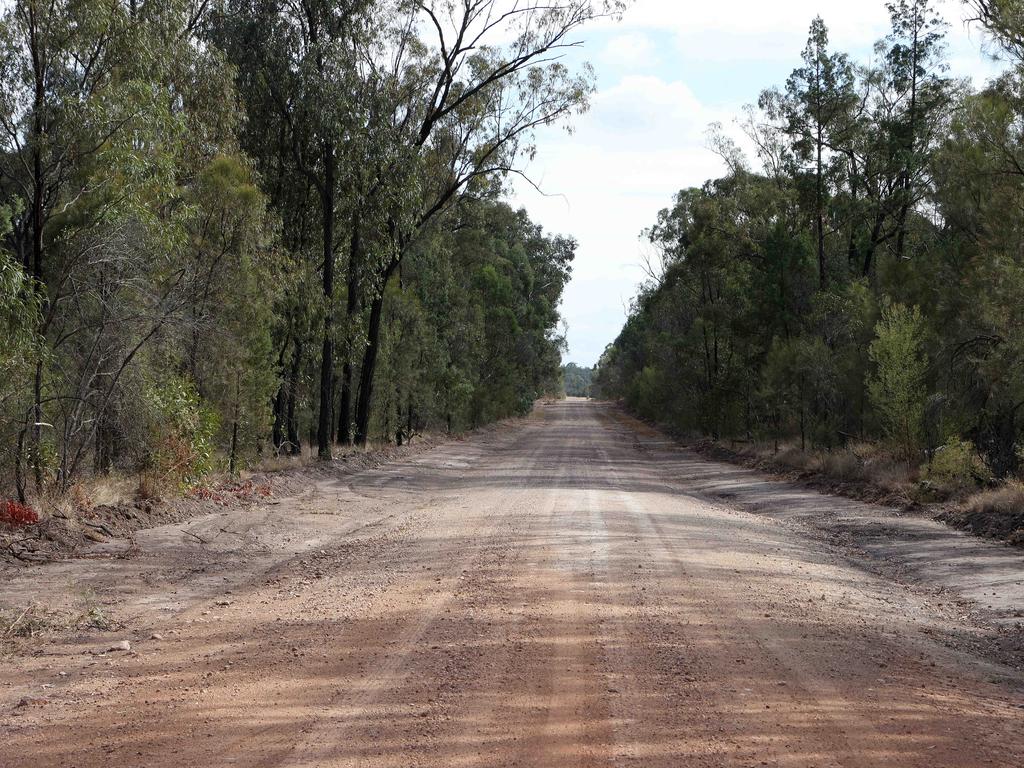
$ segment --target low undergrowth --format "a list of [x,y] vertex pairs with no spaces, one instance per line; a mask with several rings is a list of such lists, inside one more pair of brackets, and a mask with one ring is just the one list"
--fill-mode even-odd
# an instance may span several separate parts
[[978,535],[1005,540],[1016,546],[1024,546],[1024,483],[1014,480],[996,488],[978,493],[972,496],[956,509],[949,511],[945,517],[950,524]]
[[21,643],[72,629],[108,632],[122,628],[121,624],[108,617],[101,607],[85,605],[73,610],[54,610],[39,602],[34,602],[19,611],[0,610],[0,655],[6,655],[16,650],[17,646]]
[[827,491],[863,500],[905,506],[914,504],[921,471],[909,463],[899,459],[882,447],[871,443],[855,443],[843,448],[828,450],[805,450],[794,444],[780,444],[777,449],[773,443],[750,442],[742,443],[703,441],[696,446],[700,452],[728,460],[737,460],[749,466],[784,475],[815,485]]

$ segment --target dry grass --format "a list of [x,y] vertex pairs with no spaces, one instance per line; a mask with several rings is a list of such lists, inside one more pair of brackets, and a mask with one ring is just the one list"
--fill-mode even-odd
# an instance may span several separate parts
[[61,493],[49,485],[40,496],[30,499],[31,505],[37,509],[59,517],[76,518],[100,506],[115,506],[136,499],[140,480],[137,476],[109,475],[84,478],[71,487],[67,493]]
[[40,603],[32,603],[22,610],[16,611],[0,611],[0,654],[11,653],[19,642],[66,631],[70,629],[108,631],[119,629],[121,625],[107,617],[100,607],[93,605],[84,605],[79,612],[52,610]]
[[91,479],[84,487],[93,506],[115,505],[130,501],[134,498],[135,491],[137,487],[137,478],[111,474],[106,476],[102,476]]
[[812,474],[837,483],[870,486],[890,494],[909,495],[918,479],[918,470],[905,461],[897,459],[883,447],[872,443],[860,442],[851,444],[846,448],[829,451],[813,451],[801,450],[798,444],[782,444],[777,453],[771,443],[751,444],[742,449],[740,453],[772,467]]
[[975,533],[1005,539],[1014,544],[1020,545],[1024,544],[1024,483],[1013,479],[997,489],[984,491],[971,496],[963,505],[957,517],[959,524]]
[[254,469],[257,471],[267,473],[275,473],[304,468],[316,462],[317,460],[313,450],[305,450],[300,456],[291,456],[285,455],[265,458],[261,460]]

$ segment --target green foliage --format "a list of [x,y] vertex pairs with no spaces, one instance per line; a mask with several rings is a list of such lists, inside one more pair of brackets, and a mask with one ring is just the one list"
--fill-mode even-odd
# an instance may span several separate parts
[[401,428],[406,432],[430,428],[461,429],[528,412],[537,398],[558,389],[562,340],[556,333],[558,300],[568,279],[575,246],[571,240],[547,235],[522,212],[501,203],[478,202],[467,205],[457,233],[438,232],[420,248],[411,252],[403,270],[403,286],[389,288],[384,349],[380,371],[383,383],[376,419],[376,434],[390,438]]
[[254,457],[270,426],[272,398],[279,385],[272,342],[273,308],[280,295],[283,263],[267,229],[265,199],[254,183],[251,172],[236,156],[218,155],[202,170],[189,197],[198,213],[188,224],[193,259],[189,265],[191,330],[187,351],[188,369],[205,403],[217,412],[221,430],[216,443],[234,467]]
[[[37,331],[41,316],[41,308],[38,293],[22,269],[0,248],[0,337],[3,341],[0,345],[0,469],[20,459],[16,454],[18,444],[24,445],[24,430],[29,422],[31,402],[29,392],[36,361],[42,359],[44,349]],[[10,233],[11,209],[0,205],[0,237]],[[42,470],[43,443],[34,445],[35,457]]]
[[983,458],[979,454],[971,442],[958,438],[954,438],[936,450],[926,468],[923,479],[931,485],[947,493],[962,493],[976,490],[992,483],[993,475]]
[[1006,52],[1020,62],[1024,62],[1024,8],[1015,0],[968,0],[968,4],[976,11],[978,19]]
[[580,366],[571,362],[562,367],[561,373],[564,392],[568,397],[592,397],[592,384],[594,369]]
[[869,347],[869,356],[876,369],[868,381],[868,390],[871,402],[876,411],[885,435],[902,452],[904,459],[913,460],[921,450],[923,423],[927,396],[926,379],[928,364],[924,350],[923,319],[918,307],[911,309],[899,304],[889,304],[883,308],[881,318],[875,329],[876,337]]
[[[4,339],[0,350],[0,413],[18,420],[18,409],[8,404],[9,400],[21,394],[39,353],[39,341],[36,333],[39,323],[41,312],[37,293],[21,268],[0,250],[0,338]],[[0,206],[0,235],[9,230],[9,212]]]
[[[944,22],[928,0],[898,0],[887,4],[893,31],[878,43],[873,65],[858,67],[830,48],[824,23],[814,20],[801,62],[783,88],[765,90],[744,124],[763,168],[755,172],[723,135],[714,137],[729,169],[725,176],[679,193],[648,234],[665,267],[641,291],[620,334],[601,359],[594,384],[605,396],[622,398],[641,414],[715,436],[760,437],[831,449],[852,440],[885,440],[913,465],[942,443],[929,472],[953,485],[968,474],[984,478],[979,460],[998,478],[1020,471],[1024,428],[1024,326],[1019,308],[1024,302],[1024,231],[1011,211],[1024,209],[1024,69],[1015,66],[976,94],[945,75]],[[1015,13],[1001,3],[974,3],[1009,53],[1019,52]]]
[[214,437],[219,427],[217,413],[203,404],[193,383],[184,378],[169,377],[159,382],[148,382],[142,394],[149,411],[150,453],[144,469],[154,477],[160,485],[176,488],[188,488],[200,484],[214,466]]

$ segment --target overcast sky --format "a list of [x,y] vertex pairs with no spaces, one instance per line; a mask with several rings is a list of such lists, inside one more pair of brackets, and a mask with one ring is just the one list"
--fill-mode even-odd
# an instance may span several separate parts
[[[722,174],[722,162],[706,148],[705,132],[710,122],[720,122],[738,139],[742,135],[734,123],[744,104],[755,102],[761,89],[782,84],[798,63],[812,18],[820,13],[829,28],[833,47],[866,62],[871,56],[873,43],[889,31],[884,0],[723,0],[695,2],[688,0],[637,0],[620,23],[588,28],[582,56],[596,67],[599,88],[588,114],[576,120],[573,136],[552,128],[538,136],[538,155],[528,169],[548,197],[519,184],[516,203],[527,208],[532,218],[550,231],[573,235],[579,242],[573,280],[567,290],[562,312],[568,324],[569,351],[564,360],[591,366],[618,333],[642,275],[640,231],[654,223],[658,211],[670,204],[673,193]],[[951,75],[972,77],[978,86],[999,69],[982,51],[984,40],[980,30],[965,27],[966,7],[957,0],[946,0],[942,8],[949,21],[949,58]]]

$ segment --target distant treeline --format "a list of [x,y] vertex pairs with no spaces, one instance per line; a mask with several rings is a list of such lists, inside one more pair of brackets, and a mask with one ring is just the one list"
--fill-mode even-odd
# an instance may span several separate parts
[[574,241],[550,235],[501,201],[506,182],[533,153],[533,131],[584,110],[593,86],[589,68],[575,74],[559,60],[581,26],[604,13],[604,3],[576,0],[554,5],[396,0],[50,0],[12,0],[0,19],[0,497],[69,489],[83,477],[112,470],[146,473],[154,484],[178,486],[196,483],[212,469],[234,470],[259,458],[312,450],[329,459],[334,445],[403,440],[425,429],[462,429],[527,410],[538,395],[558,392],[560,348],[557,307],[574,257]]
[[594,368],[582,367],[574,363],[569,363],[562,367],[562,374],[563,388],[566,395],[570,397],[592,397],[592,383],[594,372]]
[[757,151],[756,168],[718,128],[711,133],[711,142],[729,166],[726,176],[680,192],[647,234],[657,256],[623,330],[601,359],[596,379],[604,395],[622,398],[640,414],[684,430],[722,437],[798,441],[806,447],[831,448],[855,439],[882,439],[904,458],[917,463],[945,448],[969,463],[976,475],[1008,476],[1021,470],[1024,393],[1024,83],[1024,17],[1016,3],[976,2],[971,6],[1009,65],[1006,73],[979,91],[948,75],[944,47],[945,25],[928,0],[899,0],[888,4],[893,28],[867,64],[830,49],[826,24],[815,18],[800,65],[781,88],[767,89],[747,111],[741,125]]

